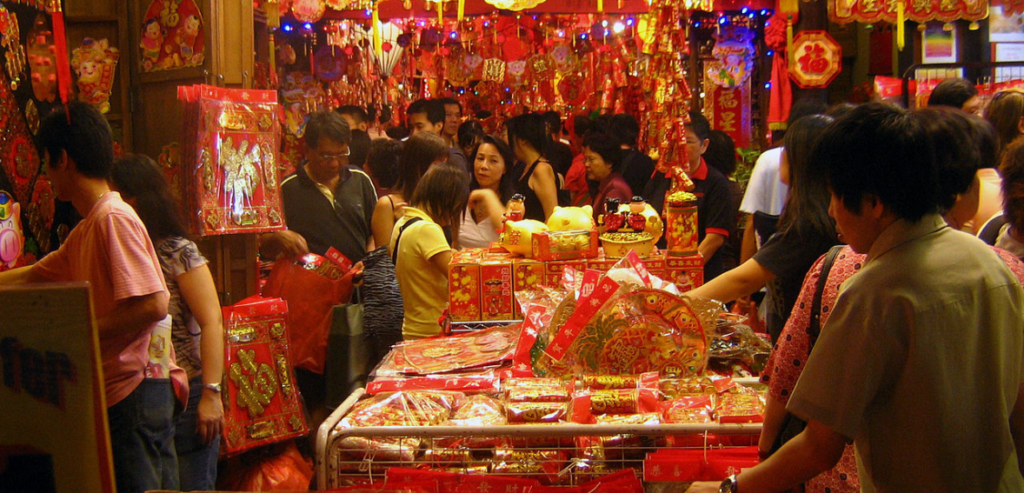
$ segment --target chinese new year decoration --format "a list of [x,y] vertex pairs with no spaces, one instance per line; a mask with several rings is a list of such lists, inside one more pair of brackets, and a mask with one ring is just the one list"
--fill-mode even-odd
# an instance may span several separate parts
[[989,10],[989,1],[983,0],[829,0],[828,5],[829,17],[832,22],[843,24],[851,22],[874,23],[882,21],[895,24],[899,21],[906,20],[922,23],[935,20],[946,22],[960,19],[975,21],[987,18]]
[[277,168],[277,153],[281,131],[277,116],[277,92],[239,89],[227,89],[210,86],[179,86],[178,98],[185,103],[185,111],[182,150],[184,197],[193,231],[201,235],[212,235],[280,230],[284,228]]
[[154,0],[144,14],[140,46],[140,72],[151,72],[188,67],[202,66],[205,59],[204,51],[205,41],[202,14],[194,0]]
[[307,427],[289,356],[289,334],[286,320],[288,311],[287,303],[278,298],[262,298],[255,296],[223,309],[226,340],[225,351],[226,374],[224,443],[226,452],[231,455],[253,448],[307,434]]
[[106,39],[96,40],[85,38],[80,46],[73,51],[71,63],[77,77],[77,85],[79,92],[79,99],[94,106],[103,113],[107,113],[110,109],[109,100],[119,54],[117,48],[111,48]]
[[803,31],[793,38],[792,57],[789,61],[789,71],[795,83],[803,88],[818,88],[828,86],[841,70],[842,53],[839,44],[824,31]]
[[720,30],[716,38],[716,42],[712,52],[715,60],[707,64],[706,73],[709,80],[718,86],[726,88],[733,88],[741,85],[748,81],[753,70],[753,61],[754,49],[753,45],[754,33],[750,29],[740,26],[729,26]]

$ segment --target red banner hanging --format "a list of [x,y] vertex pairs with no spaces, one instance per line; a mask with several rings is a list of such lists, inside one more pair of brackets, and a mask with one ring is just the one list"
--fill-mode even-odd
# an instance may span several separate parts
[[921,23],[934,20],[948,22],[961,19],[973,21],[982,19],[988,16],[989,4],[987,0],[829,0],[828,5],[829,17],[831,21],[842,24],[853,22],[874,23],[881,21],[892,23],[897,23],[897,6],[900,1],[905,3],[905,19]]
[[726,132],[734,141],[737,148],[750,147],[751,136],[750,79],[735,88],[730,89],[715,85],[705,74],[705,107],[704,112],[709,120],[712,128]]

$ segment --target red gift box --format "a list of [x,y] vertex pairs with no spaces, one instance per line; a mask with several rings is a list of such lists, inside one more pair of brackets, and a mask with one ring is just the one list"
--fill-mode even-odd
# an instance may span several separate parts
[[602,272],[606,272],[614,266],[619,259],[611,259],[604,257],[603,253],[597,257],[593,258],[587,260],[587,268],[597,270]]
[[[545,284],[545,267],[544,263],[529,259],[514,259],[512,264],[513,268],[513,289],[514,293],[519,293],[536,287]],[[514,302],[515,318],[520,319],[524,317],[518,302]]]
[[226,452],[231,455],[257,447],[304,435],[308,431],[290,361],[286,319],[288,311],[287,303],[280,299],[267,299],[254,296],[241,301],[235,305],[222,308],[226,337],[226,353],[225,364],[227,371],[224,408],[225,414],[224,441]]
[[513,271],[511,259],[503,261],[499,260],[487,261],[480,265],[480,311],[482,320],[510,320],[514,319],[513,296]]
[[703,258],[698,255],[687,257],[676,257],[668,256],[665,261],[667,266],[666,275],[666,280],[675,284],[680,292],[686,292],[703,285]]
[[545,276],[547,286],[556,287],[561,286],[563,272],[567,266],[577,270],[582,271],[586,270],[586,260],[572,260],[570,261],[548,261],[544,262],[546,275]]
[[532,255],[534,259],[544,261],[572,260],[596,257],[598,253],[598,236],[596,230],[581,230],[577,231],[565,231],[537,232],[532,235]]
[[449,268],[449,315],[453,321],[473,321],[480,320],[481,309],[480,300],[480,267],[476,259],[463,257],[453,258]]
[[667,273],[667,262],[664,256],[659,254],[658,256],[650,256],[647,258],[642,259],[642,262],[650,274],[663,279]]
[[705,451],[700,449],[672,449],[648,454],[644,462],[644,481],[664,481],[673,482],[696,481],[701,480],[705,465],[704,457]]

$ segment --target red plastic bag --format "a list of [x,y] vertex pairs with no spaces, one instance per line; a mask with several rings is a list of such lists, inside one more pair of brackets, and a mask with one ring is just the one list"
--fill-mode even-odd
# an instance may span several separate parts
[[249,453],[239,458],[239,467],[229,468],[232,472],[218,482],[218,489],[228,491],[246,491],[253,492],[276,491],[305,491],[309,489],[313,474],[312,465],[303,458],[292,440]]
[[349,302],[353,288],[352,283],[354,271],[343,271],[338,265],[319,255],[308,254],[296,259],[283,259],[276,261],[263,291],[263,297],[279,297],[287,301],[289,306],[288,323],[290,337],[291,359],[296,368],[300,368],[319,374],[324,374],[327,343],[332,319],[332,306]]

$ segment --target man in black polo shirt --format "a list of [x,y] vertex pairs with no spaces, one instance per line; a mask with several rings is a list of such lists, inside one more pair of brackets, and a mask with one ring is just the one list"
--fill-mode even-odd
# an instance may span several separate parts
[[[332,246],[354,263],[362,260],[372,245],[370,222],[377,199],[374,186],[368,176],[362,170],[348,164],[351,136],[349,125],[341,115],[332,111],[312,113],[305,128],[306,159],[295,171],[281,182],[281,189],[287,230],[261,235],[261,254],[273,258],[282,255],[292,257],[310,253],[324,255]],[[296,367],[295,376],[315,427],[328,415],[326,376]]]
[[[691,192],[697,196],[699,253],[704,257],[704,283],[725,272],[720,248],[733,233],[736,225],[736,212],[734,208],[727,178],[718,171],[706,165],[702,156],[708,147],[710,130],[710,123],[699,111],[690,111],[690,121],[685,127],[687,151],[689,159],[687,173],[696,187]],[[665,196],[671,185],[671,180],[661,173],[656,173],[644,189],[644,197],[659,213],[663,212]]]
[[334,247],[354,263],[363,259],[372,241],[370,222],[377,197],[371,180],[362,170],[347,164],[350,152],[351,132],[346,121],[338,113],[327,111],[312,114],[305,128],[306,161],[282,181],[281,187],[287,230],[262,235],[261,254],[273,258],[279,255],[296,256],[311,252],[323,256],[330,247]]

